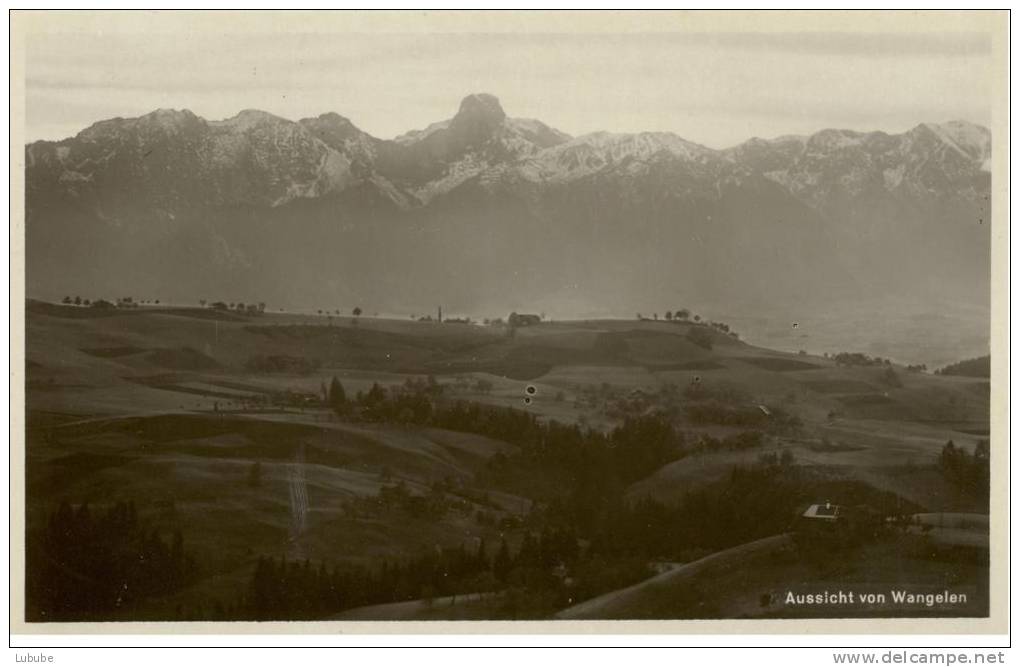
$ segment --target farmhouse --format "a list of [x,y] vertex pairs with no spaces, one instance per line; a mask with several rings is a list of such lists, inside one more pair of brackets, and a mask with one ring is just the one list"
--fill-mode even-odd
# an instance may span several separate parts
[[826,502],[823,504],[814,504],[808,507],[801,516],[806,519],[824,522],[836,522],[840,517],[840,506]]
[[508,324],[513,327],[524,326],[531,326],[540,324],[541,320],[541,316],[534,314],[519,314],[513,311],[508,317]]

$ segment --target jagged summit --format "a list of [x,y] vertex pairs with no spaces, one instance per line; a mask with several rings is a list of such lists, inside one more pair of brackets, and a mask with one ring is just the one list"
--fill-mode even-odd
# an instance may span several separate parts
[[316,121],[320,123],[338,126],[352,126],[353,124],[348,118],[332,111],[323,113],[313,118],[300,119],[302,123]]
[[479,143],[489,138],[495,130],[501,126],[506,118],[505,113],[496,97],[488,94],[473,94],[464,98],[457,113],[451,121],[449,128],[455,140],[469,145]]
[[187,109],[160,108],[139,117],[129,118],[118,117],[97,122],[82,131],[74,138],[85,141],[102,141],[130,135],[146,136],[163,136],[177,133],[188,127],[196,128],[205,124],[205,121]]
[[497,122],[505,118],[506,114],[503,109],[498,98],[496,96],[486,93],[475,93],[467,96],[462,100],[456,118],[486,118],[491,119]]
[[239,129],[249,129],[256,126],[264,124],[284,124],[291,123],[291,121],[265,111],[250,108],[242,110],[233,117],[211,123],[213,126],[222,126],[231,127]]
[[349,119],[334,112],[327,112],[316,117],[301,119],[298,124],[307,129],[316,137],[332,148],[339,148],[347,145],[352,141],[360,143],[367,149],[377,141],[356,127]]
[[192,119],[197,117],[191,110],[187,109],[159,108],[147,114],[143,118],[154,120],[169,120]]

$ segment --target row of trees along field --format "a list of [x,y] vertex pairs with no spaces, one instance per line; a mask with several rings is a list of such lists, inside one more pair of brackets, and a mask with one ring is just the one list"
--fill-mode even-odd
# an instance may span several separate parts
[[936,374],[943,375],[961,376],[970,377],[989,378],[991,370],[990,365],[990,355],[987,355],[969,359],[952,364],[935,371]]
[[137,308],[142,305],[160,305],[160,299],[148,300],[140,300],[136,301],[133,297],[123,297],[117,298],[115,302],[110,301],[103,298],[91,299],[78,296],[65,296],[61,302],[62,304],[100,309],[112,309],[116,308],[123,309]]
[[[156,306],[169,304],[161,304],[161,299],[136,299],[132,296],[118,297],[115,302],[102,298],[95,299],[83,298],[79,296],[66,296],[62,299],[61,304],[95,308],[100,309],[131,309],[143,306]],[[210,303],[203,299],[198,304],[203,308],[208,307],[215,310],[235,312],[246,315],[262,315],[265,311],[267,305],[263,302],[253,303],[216,301]]]
[[[935,375],[960,376],[982,378],[990,378],[990,354],[980,357],[964,360],[933,371]],[[855,366],[879,366],[892,367],[892,360],[877,356],[873,357],[863,353],[855,352],[840,352],[838,353],[824,353],[825,358],[833,360],[837,365],[850,367]],[[918,372],[928,372],[927,364],[911,364],[906,366],[907,371]]]
[[[675,311],[665,311],[664,318],[667,321],[687,322],[688,321],[701,322],[701,315],[693,314],[686,308],[682,308]],[[638,312],[636,315],[637,320],[659,320],[659,315],[656,311],[651,317],[647,317]]]
[[[690,311],[686,309],[680,309],[674,312],[672,311],[665,311],[664,318],[665,322],[688,323],[693,323],[707,327],[718,331],[735,339],[739,339],[740,335],[727,324],[723,322],[703,320],[701,316],[696,314],[692,315]],[[656,311],[651,317],[647,317],[638,312],[636,315],[637,320],[650,321],[659,321],[659,315]],[[711,350],[711,344],[706,345],[703,341],[709,340],[702,336],[698,336],[694,333],[694,339],[698,344]],[[691,333],[699,330],[693,328],[688,337],[691,337]]]

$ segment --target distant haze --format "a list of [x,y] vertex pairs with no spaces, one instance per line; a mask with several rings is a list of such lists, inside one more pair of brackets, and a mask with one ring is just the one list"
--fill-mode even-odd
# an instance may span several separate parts
[[594,131],[669,131],[714,148],[728,147],[748,138],[812,133],[824,127],[902,132],[922,121],[964,120],[989,125],[990,43],[980,34],[586,34],[564,35],[534,34],[292,34],[75,34],[34,35],[27,43],[26,140],[61,139],[105,118],[138,116],[158,108],[187,108],[208,119],[228,118],[243,108],[258,108],[293,120],[335,110],[375,137],[390,138],[449,115],[451,102],[469,90],[494,92],[519,117],[533,117],[575,136]]

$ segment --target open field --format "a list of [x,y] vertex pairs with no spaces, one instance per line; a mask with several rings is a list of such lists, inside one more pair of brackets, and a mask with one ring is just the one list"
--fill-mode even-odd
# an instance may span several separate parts
[[[332,410],[324,393],[335,377],[352,405],[364,406],[378,389],[437,407],[463,405],[533,415],[536,423],[572,425],[609,436],[626,421],[657,414],[683,435],[684,451],[629,476],[618,491],[625,502],[681,503],[690,493],[729,480],[735,467],[752,468],[782,459],[797,492],[897,499],[906,514],[953,513],[987,515],[987,504],[954,485],[938,468],[940,451],[949,439],[968,450],[988,432],[988,381],[917,373],[902,368],[838,366],[829,358],[759,349],[694,323],[607,320],[548,323],[522,328],[279,314],[249,317],[194,308],[99,310],[29,302],[26,317],[27,434],[26,469],[28,539],[38,541],[62,502],[99,509],[130,501],[140,523],[167,537],[177,531],[200,566],[178,589],[133,600],[106,615],[117,619],[215,618],[247,594],[262,558],[368,568],[458,549],[492,559],[501,541],[515,555],[530,532],[549,529],[547,517],[560,501],[537,481],[534,488],[504,470],[508,464],[530,466],[534,443],[518,437],[419,418],[409,407],[385,418]],[[916,540],[954,541],[956,526],[940,526],[861,547],[843,573],[816,567],[796,554],[796,542],[785,539],[759,554],[679,559],[683,566],[623,592],[603,594],[575,607],[553,594],[520,613],[564,617],[729,617],[807,614],[760,603],[760,589],[779,590],[793,582],[865,581],[870,572],[883,572],[883,583],[947,585]],[[371,618],[475,618],[505,612],[512,577],[500,584],[484,578],[465,586],[475,595],[421,597],[416,589],[401,601],[318,615]],[[968,560],[951,563],[953,583],[975,591],[965,614],[980,613],[987,569]],[[547,565],[558,591],[580,576],[558,561]],[[633,585],[641,568],[600,577]],[[692,343],[693,329],[708,331],[710,346]],[[963,541],[980,549],[982,541],[969,534]],[[579,534],[582,550],[593,540]]]

